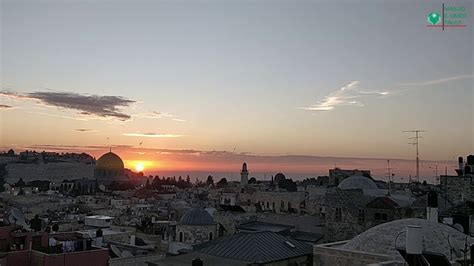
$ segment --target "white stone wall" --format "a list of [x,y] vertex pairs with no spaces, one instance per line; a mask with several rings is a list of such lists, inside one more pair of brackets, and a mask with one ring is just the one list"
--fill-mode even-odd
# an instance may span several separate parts
[[[212,239],[215,239],[217,236],[217,225],[182,225],[178,224],[176,230],[176,241],[191,244],[196,244],[206,242],[210,240],[210,236],[212,232]],[[182,242],[180,238],[181,232],[183,237]]]

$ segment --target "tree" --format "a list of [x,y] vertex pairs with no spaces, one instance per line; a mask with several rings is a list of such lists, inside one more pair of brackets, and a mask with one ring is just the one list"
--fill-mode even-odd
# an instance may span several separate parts
[[248,180],[248,184],[256,184],[257,182],[256,178],[254,177],[253,177]]
[[150,182],[148,178],[146,182],[145,188],[149,189],[150,187]]
[[186,178],[186,183],[190,184],[191,183],[189,173]]
[[59,231],[59,225],[57,224],[53,224],[52,229],[54,232],[55,232]]
[[213,177],[210,175],[209,175],[206,182],[206,185],[214,185]]
[[222,178],[217,182],[217,186],[222,187],[227,185],[228,183],[227,179],[226,178]]

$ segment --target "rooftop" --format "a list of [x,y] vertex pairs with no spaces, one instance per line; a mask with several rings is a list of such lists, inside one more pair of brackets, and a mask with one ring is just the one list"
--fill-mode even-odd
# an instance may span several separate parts
[[241,231],[258,231],[256,232],[264,231],[268,231],[272,232],[279,233],[291,230],[294,226],[272,223],[257,221],[250,221],[252,222],[245,223],[237,226],[236,228],[240,230]]
[[403,233],[408,225],[416,225],[422,227],[423,234],[423,251],[433,252],[443,254],[450,259],[452,247],[454,248],[453,257],[459,257],[462,255],[458,251],[463,248],[466,238],[470,244],[474,239],[447,225],[430,221],[423,219],[401,219],[375,226],[352,239],[341,247],[343,249],[360,251],[387,255],[391,256],[395,259],[403,259],[396,248],[405,247],[405,234]]
[[102,219],[100,220],[114,219],[114,217],[103,215],[93,215],[91,216],[87,216],[84,218],[93,219]]
[[312,254],[312,245],[297,241],[289,237],[276,233],[268,232],[244,232],[224,237],[211,241],[197,245],[193,247],[197,252],[218,257],[251,263],[262,264],[284,260],[291,258],[300,257]]

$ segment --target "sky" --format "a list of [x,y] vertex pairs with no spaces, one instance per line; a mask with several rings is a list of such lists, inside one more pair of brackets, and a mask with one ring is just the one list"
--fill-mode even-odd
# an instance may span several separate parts
[[106,1],[7,1],[1,1],[1,45],[0,148],[70,151],[86,151],[98,157],[112,146],[130,168],[138,162],[145,162],[148,172],[176,172],[197,171],[238,173],[243,160],[254,164],[255,172],[271,174],[280,171],[309,175],[326,173],[332,166],[370,168],[383,175],[387,159],[398,160],[397,171],[401,175],[414,175],[414,149],[405,130],[424,129],[420,143],[420,158],[426,161],[423,174],[430,175],[434,164],[453,166],[458,158],[474,152],[473,34],[472,1],[452,1],[448,3],[466,8],[465,27],[440,29],[427,26],[427,14],[441,11],[441,2],[431,1]]

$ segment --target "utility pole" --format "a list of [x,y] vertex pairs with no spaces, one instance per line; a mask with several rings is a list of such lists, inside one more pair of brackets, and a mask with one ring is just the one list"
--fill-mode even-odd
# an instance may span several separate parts
[[415,145],[416,147],[416,179],[419,184],[419,139],[421,139],[422,138],[419,133],[424,132],[426,132],[426,130],[410,130],[406,131],[402,131],[405,132],[415,133],[415,137],[408,138],[413,140],[413,142],[407,144]]
[[388,183],[388,196],[390,196],[391,190],[391,175],[390,160],[387,160],[387,167]]

